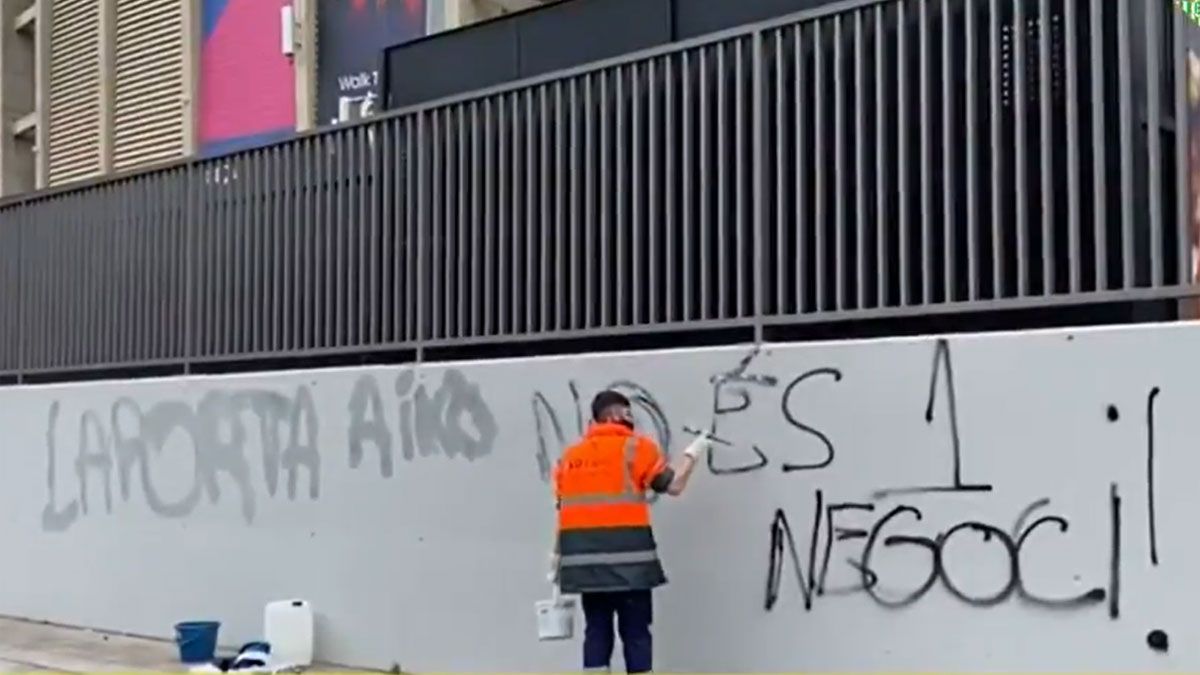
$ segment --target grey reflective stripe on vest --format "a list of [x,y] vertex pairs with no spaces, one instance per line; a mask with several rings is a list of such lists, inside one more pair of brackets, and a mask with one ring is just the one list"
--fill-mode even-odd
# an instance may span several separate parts
[[652,562],[658,559],[655,550],[646,550],[638,551],[607,553],[585,553],[561,556],[560,563],[562,567],[605,564],[619,564]]
[[626,440],[622,475],[623,481],[623,491],[619,493],[598,493],[577,495],[561,498],[560,506],[595,505],[633,504],[646,502],[645,495],[636,489],[631,472],[631,466],[635,457],[637,441],[636,436],[631,436]]

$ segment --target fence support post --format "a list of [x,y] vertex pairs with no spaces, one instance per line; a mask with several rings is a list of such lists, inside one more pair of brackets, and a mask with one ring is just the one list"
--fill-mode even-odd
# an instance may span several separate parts
[[756,344],[761,344],[763,340],[764,298],[765,269],[764,262],[764,247],[766,227],[764,207],[764,182],[767,178],[765,160],[765,122],[764,117],[767,106],[765,100],[763,54],[763,30],[754,31],[752,42],[752,145],[753,155],[752,182],[754,249],[753,280],[754,288],[754,339]]

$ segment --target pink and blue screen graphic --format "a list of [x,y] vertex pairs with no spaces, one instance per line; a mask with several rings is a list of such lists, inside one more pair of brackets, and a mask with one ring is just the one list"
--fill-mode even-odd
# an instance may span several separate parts
[[202,156],[212,156],[263,145],[285,138],[294,133],[296,124],[294,68],[291,59],[281,52],[281,9],[290,4],[290,0],[203,0],[203,15],[199,107],[199,143]]

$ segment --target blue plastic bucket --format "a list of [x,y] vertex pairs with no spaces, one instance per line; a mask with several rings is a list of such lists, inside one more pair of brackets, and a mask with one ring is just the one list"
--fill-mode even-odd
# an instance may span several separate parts
[[189,664],[210,662],[214,659],[216,650],[217,640],[220,623],[215,621],[192,621],[175,624],[175,640],[179,650],[181,663]]

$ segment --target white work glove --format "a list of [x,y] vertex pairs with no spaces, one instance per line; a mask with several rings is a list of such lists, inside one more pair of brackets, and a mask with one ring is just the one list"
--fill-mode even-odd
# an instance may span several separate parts
[[551,553],[550,558],[550,569],[547,575],[548,582],[552,584],[556,584],[558,580],[560,563],[560,557],[558,553]]
[[683,453],[694,460],[698,460],[700,454],[708,448],[710,444],[710,436],[707,430],[698,436],[684,449]]

